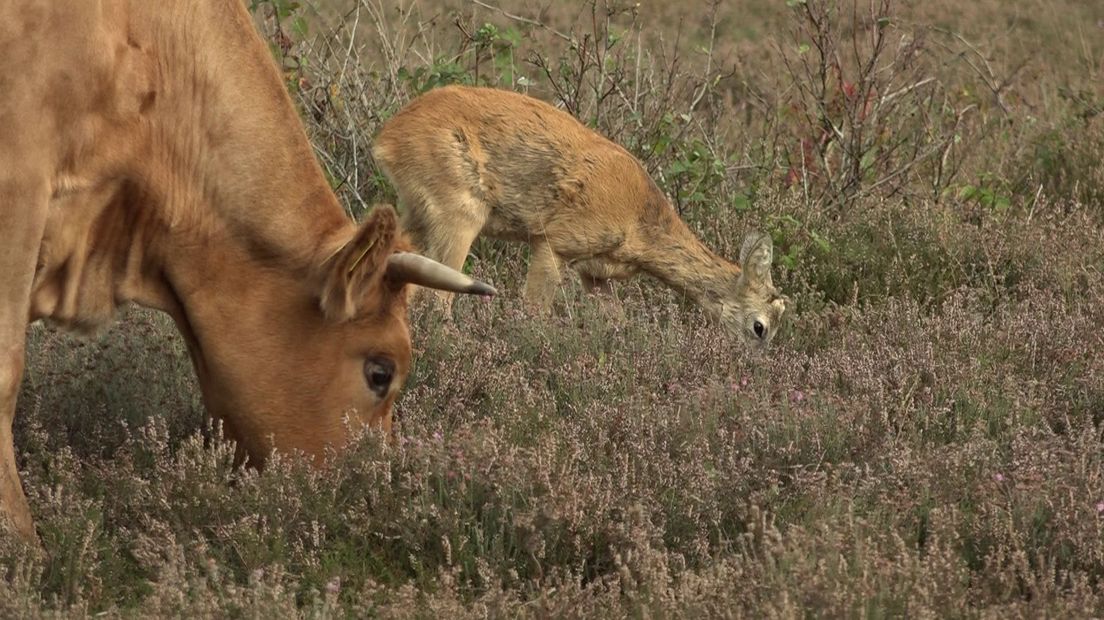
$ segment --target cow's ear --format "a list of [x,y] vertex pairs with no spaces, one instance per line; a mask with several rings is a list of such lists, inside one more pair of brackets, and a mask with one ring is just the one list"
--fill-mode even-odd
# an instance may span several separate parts
[[357,316],[366,297],[376,291],[385,272],[387,259],[393,251],[397,228],[397,219],[394,209],[387,204],[375,208],[362,224],[352,239],[342,246],[327,264],[321,303],[322,309],[327,318],[337,321],[347,321]]

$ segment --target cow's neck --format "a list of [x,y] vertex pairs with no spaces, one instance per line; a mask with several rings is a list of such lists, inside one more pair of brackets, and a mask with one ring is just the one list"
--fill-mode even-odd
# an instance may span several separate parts
[[[155,3],[136,3],[152,27],[149,35],[157,62],[158,94],[151,114],[149,167],[145,171],[147,183],[163,202],[162,207],[173,224],[195,227],[190,232],[201,236],[214,230],[225,231],[229,238],[246,245],[259,257],[297,265],[312,264],[353,226],[323,176],[285,86],[266,48],[240,10],[228,10],[231,0],[216,0],[169,11]],[[181,27],[180,20],[194,20],[196,28]]]
[[[121,63],[114,77],[121,115],[133,101],[136,121],[96,125],[86,143],[74,142],[74,164],[58,177],[36,280],[31,318],[50,317],[70,326],[93,328],[108,322],[119,302],[132,301],[165,310],[179,319],[193,291],[227,291],[230,268],[236,282],[259,282],[274,269],[310,278],[312,268],[351,236],[354,226],[329,188],[268,50],[232,0],[212,0],[174,4],[131,2],[126,20],[119,20],[135,62]],[[232,266],[195,258],[215,248],[230,249],[239,259]]]

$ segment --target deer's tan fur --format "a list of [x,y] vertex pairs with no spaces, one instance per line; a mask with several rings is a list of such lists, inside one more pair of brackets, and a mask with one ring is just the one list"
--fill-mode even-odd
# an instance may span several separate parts
[[529,243],[531,254],[525,297],[541,309],[549,308],[565,263],[579,272],[588,291],[604,289],[611,279],[623,279],[644,271],[685,294],[750,343],[764,346],[773,336],[788,303],[771,282],[772,245],[769,236],[752,232],[744,241],[739,261],[746,269],[715,254],[691,232],[641,165],[629,152],[578,122],[574,117],[536,98],[498,89],[452,86],[436,89],[418,97],[385,124],[375,139],[373,157],[397,189],[404,226],[414,243],[426,255],[455,268],[461,267],[472,242],[480,235]]

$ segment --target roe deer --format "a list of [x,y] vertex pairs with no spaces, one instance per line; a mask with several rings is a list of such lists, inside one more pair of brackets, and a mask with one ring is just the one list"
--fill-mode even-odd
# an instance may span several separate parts
[[[420,95],[384,124],[373,142],[373,158],[396,188],[405,231],[421,253],[458,270],[477,235],[529,243],[531,254],[525,289],[527,300],[547,311],[561,277],[560,264],[568,264],[580,273],[585,289],[594,293],[609,288],[609,279],[624,279],[642,270],[688,296],[749,344],[766,345],[774,335],[789,302],[773,285],[771,276],[772,246],[770,236],[753,232],[744,239],[739,257],[742,268],[713,253],[691,232],[637,159],[623,148],[581,124],[569,114],[530,96],[491,88],[447,86]],[[445,294],[443,300],[449,309],[452,296]]]

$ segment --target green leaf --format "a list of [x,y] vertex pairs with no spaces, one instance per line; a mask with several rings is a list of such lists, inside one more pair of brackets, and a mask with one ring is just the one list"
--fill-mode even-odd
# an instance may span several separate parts
[[518,29],[511,27],[500,33],[500,40],[508,43],[514,47],[518,46],[521,42],[522,38],[522,34]]
[[978,192],[978,188],[971,185],[964,185],[958,192],[958,199],[968,200],[972,199],[976,196]]
[[302,16],[298,16],[292,21],[291,28],[293,33],[300,39],[304,39],[308,34],[308,21]]
[[476,31],[474,38],[478,44],[486,46],[498,40],[499,36],[497,27],[494,24],[486,23]]
[[672,176],[676,176],[688,171],[691,167],[684,161],[676,161],[671,164],[668,170],[668,174]]
[[607,49],[610,49],[616,45],[624,36],[624,32],[616,32],[614,28],[611,27],[607,34],[607,38],[606,45]]
[[827,252],[831,252],[831,245],[828,240],[823,237],[814,231],[810,230],[809,233],[811,237],[816,244],[822,251]]

